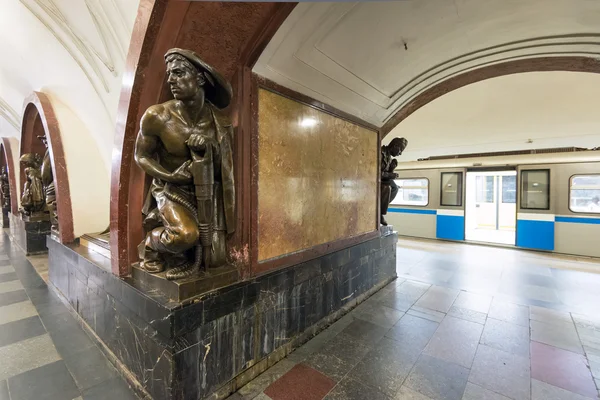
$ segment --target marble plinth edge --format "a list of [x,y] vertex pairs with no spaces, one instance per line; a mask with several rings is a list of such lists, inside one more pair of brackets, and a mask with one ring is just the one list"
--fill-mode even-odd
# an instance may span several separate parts
[[230,285],[239,281],[239,271],[233,266],[226,266],[210,269],[206,276],[189,278],[180,280],[172,281],[166,279],[165,272],[157,274],[151,274],[142,269],[137,264],[132,267],[132,276],[133,280],[150,288],[154,288],[160,291],[166,297],[175,301],[183,301],[198,295],[202,294]]
[[51,224],[49,220],[24,221],[19,215],[15,215],[9,212],[8,214],[10,222],[9,221],[10,234],[15,244],[27,255],[43,254],[47,252],[46,238],[51,232]]
[[48,238],[50,283],[97,340],[115,365],[140,393],[151,398],[171,400],[200,399],[223,399],[278,361],[396,277],[396,234],[389,234],[303,263],[214,290],[185,302],[172,301],[156,290],[150,291],[133,278],[120,279],[110,272],[109,262],[102,263],[100,259],[93,260],[74,245],[66,246]]

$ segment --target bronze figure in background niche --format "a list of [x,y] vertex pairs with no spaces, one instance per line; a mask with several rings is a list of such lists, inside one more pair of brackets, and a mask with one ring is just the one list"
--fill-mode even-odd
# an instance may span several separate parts
[[142,118],[135,148],[135,161],[153,180],[143,208],[146,237],[139,247],[142,268],[151,273],[160,273],[166,269],[166,278],[171,280],[190,277],[228,263],[226,235],[231,235],[235,229],[235,197],[232,148],[233,132],[231,120],[222,110],[230,104],[232,96],[232,86],[223,76],[203,61],[192,51],[174,48],[168,51],[165,56],[168,83],[174,99],[148,108]]
[[45,146],[46,150],[41,167],[41,176],[45,200],[49,213],[52,233],[53,232],[57,234],[59,230],[55,187],[52,168],[52,162],[48,146],[47,139],[45,136],[38,136]]
[[390,203],[394,199],[398,192],[398,188],[394,180],[394,179],[398,178],[398,174],[394,172],[398,162],[394,157],[400,156],[407,146],[408,142],[406,138],[394,138],[389,144],[388,146],[381,146],[381,212],[380,223],[385,226],[389,225],[383,216],[387,214],[388,207]]
[[11,204],[10,197],[10,188],[8,174],[6,166],[2,166],[0,177],[0,193],[2,197],[2,209],[6,211],[10,211]]
[[20,163],[24,166],[25,182],[21,199],[21,206],[20,211],[22,215],[30,220],[38,220],[47,219],[45,198],[41,176],[41,169],[42,160],[39,154],[33,153],[27,153],[20,157]]

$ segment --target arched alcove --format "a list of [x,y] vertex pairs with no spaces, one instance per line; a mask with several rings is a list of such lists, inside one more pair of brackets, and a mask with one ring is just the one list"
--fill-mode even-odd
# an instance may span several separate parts
[[[37,136],[43,136],[47,137],[49,155],[52,161],[52,169],[56,191],[59,228],[59,238],[62,244],[74,242],[73,217],[69,181],[59,124],[50,100],[43,92],[33,92],[24,102],[21,135],[20,155],[28,153],[36,153],[43,157],[47,149]],[[23,188],[25,178],[21,166],[21,175],[20,184]]]
[[111,215],[110,244],[113,273],[124,276],[130,273],[130,264],[138,260],[137,247],[143,237],[141,212],[146,178],[133,159],[134,146],[141,116],[148,107],[170,98],[165,80],[164,55],[169,48],[178,47],[192,50],[232,82],[234,97],[230,110],[236,132],[234,140],[234,163],[235,167],[237,228],[231,242],[234,248],[243,249],[250,241],[250,209],[251,194],[250,159],[251,103],[252,67],[271,38],[297,3],[227,3],[205,2],[168,2],[152,0],[142,0],[134,28],[125,71],[117,118],[111,182]]
[[3,137],[0,146],[1,165],[6,165],[9,179],[10,192],[11,198],[11,212],[14,216],[18,211],[18,197],[20,193],[17,180],[19,175],[16,168],[18,168],[15,164],[15,158],[12,150],[18,147],[16,139],[12,138]]

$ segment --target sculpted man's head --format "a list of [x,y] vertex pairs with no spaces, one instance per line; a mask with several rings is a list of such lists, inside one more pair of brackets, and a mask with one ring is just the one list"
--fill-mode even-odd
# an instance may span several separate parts
[[390,154],[394,157],[401,155],[404,150],[407,146],[408,141],[404,138],[395,138],[389,143]]
[[182,101],[191,100],[202,94],[213,105],[220,109],[224,109],[230,104],[232,97],[232,89],[230,83],[217,71],[212,67],[206,63],[193,51],[184,49],[174,48],[166,52],[165,58],[167,73],[167,80],[174,98]]
[[27,167],[39,168],[41,162],[40,158],[37,154],[33,153],[28,153],[23,155],[20,159],[21,164]]

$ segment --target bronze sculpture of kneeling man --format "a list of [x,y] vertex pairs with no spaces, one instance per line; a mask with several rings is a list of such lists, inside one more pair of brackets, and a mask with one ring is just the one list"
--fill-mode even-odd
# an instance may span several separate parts
[[174,99],[148,108],[142,118],[135,148],[135,159],[138,165],[153,178],[143,209],[146,237],[139,247],[142,267],[151,274],[166,271],[166,279],[179,279],[194,276],[201,270],[227,264],[226,236],[235,231],[235,196],[232,149],[233,131],[230,119],[221,111],[231,103],[232,88],[225,78],[202,60],[192,51],[174,48],[168,51],[165,56],[168,83]]

